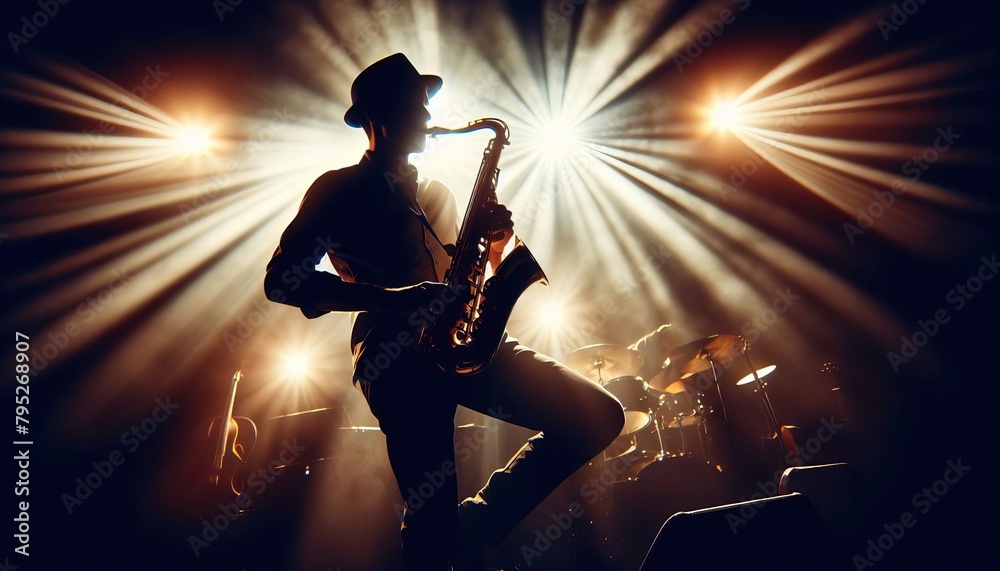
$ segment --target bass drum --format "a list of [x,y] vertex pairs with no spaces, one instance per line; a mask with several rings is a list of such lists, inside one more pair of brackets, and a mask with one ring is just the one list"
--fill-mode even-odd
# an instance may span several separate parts
[[699,509],[739,501],[741,489],[730,478],[728,474],[702,460],[687,456],[668,456],[641,461],[631,466],[624,475],[625,480],[614,485],[613,507],[619,557],[624,569],[638,569],[646,552],[665,521],[674,513]]

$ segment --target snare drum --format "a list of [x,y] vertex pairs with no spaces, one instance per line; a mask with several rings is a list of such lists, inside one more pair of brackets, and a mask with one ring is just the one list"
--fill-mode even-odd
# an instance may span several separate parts
[[667,427],[673,428],[701,424],[706,416],[712,412],[711,407],[706,404],[704,393],[686,390],[673,394],[669,394],[662,397],[663,409],[663,416]]
[[629,376],[624,376],[610,380],[602,386],[619,399],[625,410],[626,421],[622,434],[632,434],[640,431],[649,426],[652,420],[652,413],[657,407],[656,399],[649,392],[647,383],[641,377]]
[[647,427],[631,434],[621,434],[605,449],[604,454],[605,460],[621,459],[631,464],[642,459],[654,458],[664,454],[664,444],[661,439],[661,432],[656,422],[651,422]]

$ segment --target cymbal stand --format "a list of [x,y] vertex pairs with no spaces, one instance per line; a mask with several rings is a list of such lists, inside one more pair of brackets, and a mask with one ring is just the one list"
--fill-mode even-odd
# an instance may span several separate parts
[[793,426],[779,425],[772,404],[766,392],[765,384],[754,368],[748,354],[748,343],[744,355],[761,395],[772,434],[766,439],[772,439],[779,443],[785,453],[783,462],[787,466],[802,466],[802,461],[799,454],[799,450],[791,430],[798,428]]
[[779,436],[781,426],[779,425],[771,402],[766,392],[765,384],[753,366],[749,356],[749,347],[747,346],[743,353],[757,385],[758,391],[761,397],[765,410],[769,427],[772,430],[771,439]]
[[719,396],[720,404],[723,414],[723,423],[728,427],[728,415],[722,394],[721,385],[716,367],[714,361],[710,359],[710,363],[712,370],[716,388]]

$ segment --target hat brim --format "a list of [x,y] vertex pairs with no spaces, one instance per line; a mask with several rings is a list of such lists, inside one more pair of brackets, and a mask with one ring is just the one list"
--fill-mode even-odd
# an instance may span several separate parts
[[[347,111],[344,116],[345,123],[352,128],[361,128],[365,121],[365,117],[361,107],[362,102],[359,101],[351,106]],[[425,88],[428,99],[432,97],[439,91],[443,84],[443,80],[440,76],[432,75],[420,75],[419,79]]]

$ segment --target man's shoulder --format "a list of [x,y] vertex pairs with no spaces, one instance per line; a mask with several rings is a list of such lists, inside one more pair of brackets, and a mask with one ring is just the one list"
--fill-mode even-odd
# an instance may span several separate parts
[[333,190],[348,185],[357,180],[362,176],[362,168],[358,165],[352,165],[342,168],[328,171],[319,176],[314,182],[312,187]]
[[352,190],[360,182],[361,170],[357,164],[342,168],[328,171],[319,176],[311,185],[302,201],[321,202],[325,203],[336,200]]

